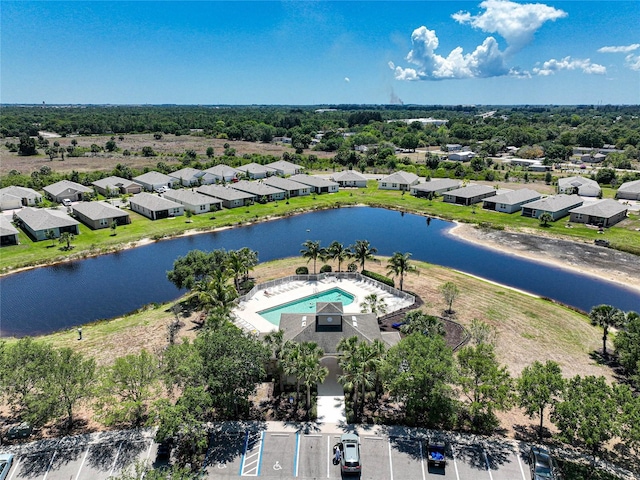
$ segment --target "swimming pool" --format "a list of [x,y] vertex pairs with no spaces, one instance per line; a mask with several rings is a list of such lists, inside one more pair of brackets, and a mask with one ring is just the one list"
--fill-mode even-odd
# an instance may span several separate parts
[[274,307],[257,312],[258,314],[271,323],[278,326],[280,321],[280,315],[283,313],[298,313],[303,314],[316,312],[316,302],[340,302],[344,305],[348,305],[352,303],[355,297],[349,293],[339,288],[332,289],[308,296]]

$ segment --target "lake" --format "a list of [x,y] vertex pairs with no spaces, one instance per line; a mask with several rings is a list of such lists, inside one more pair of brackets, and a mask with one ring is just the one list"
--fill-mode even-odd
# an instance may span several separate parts
[[[425,217],[380,208],[359,207],[317,211],[243,227],[161,241],[113,254],[20,272],[0,278],[0,336],[19,336],[43,334],[99,320],[119,316],[151,303],[161,303],[175,299],[183,293],[167,280],[166,272],[172,269],[174,260],[192,250],[236,249],[247,247],[257,251],[261,262],[298,255],[305,240],[319,240],[324,247],[336,240],[345,245],[353,244],[357,240],[368,240],[380,255],[390,256],[395,252],[411,252],[412,258],[456,269],[558,301],[588,311],[594,306],[602,303],[614,305],[623,310],[640,310],[640,293],[616,284],[512,256],[461,240],[447,233],[453,223],[434,219],[427,223]],[[300,265],[307,264],[301,257]]]

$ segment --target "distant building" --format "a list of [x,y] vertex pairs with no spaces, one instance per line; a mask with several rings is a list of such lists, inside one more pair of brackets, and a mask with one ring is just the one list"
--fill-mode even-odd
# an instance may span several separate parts
[[561,178],[558,179],[558,193],[571,194],[577,194],[581,196],[596,197],[601,194],[601,188],[597,182],[588,178],[577,176]]

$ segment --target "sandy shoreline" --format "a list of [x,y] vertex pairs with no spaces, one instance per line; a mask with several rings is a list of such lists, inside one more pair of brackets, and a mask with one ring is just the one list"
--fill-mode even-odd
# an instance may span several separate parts
[[546,264],[554,267],[572,271],[622,285],[630,289],[640,292],[640,257],[632,254],[594,245],[587,243],[506,231],[479,228],[475,225],[456,222],[456,224],[448,233],[462,240],[511,255]]

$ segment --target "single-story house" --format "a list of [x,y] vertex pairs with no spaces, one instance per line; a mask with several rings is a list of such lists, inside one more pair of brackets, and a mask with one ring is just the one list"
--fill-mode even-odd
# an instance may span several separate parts
[[305,167],[283,160],[279,160],[265,165],[270,168],[275,170],[278,175],[285,176],[293,175],[302,173]]
[[429,181],[411,186],[410,193],[418,198],[426,198],[430,196],[434,196],[437,194],[442,194],[448,191],[460,188],[462,181],[454,179],[442,178],[436,178]]
[[462,145],[460,144],[446,144],[445,147],[445,151],[450,152],[454,152],[462,150]]
[[176,171],[169,174],[169,176],[175,179],[179,183],[186,187],[199,185],[216,183],[217,177],[210,173],[193,168],[188,167]]
[[16,245],[19,243],[18,239],[19,231],[14,227],[9,219],[4,215],[0,215],[0,246]]
[[539,199],[543,196],[539,192],[529,189],[520,189],[488,197],[483,200],[483,208],[490,210],[494,210],[499,212],[508,213],[520,212],[523,205]]
[[251,179],[260,179],[265,178],[269,176],[277,174],[277,170],[265,165],[261,165],[254,162],[239,166],[236,168]]
[[123,194],[136,194],[141,192],[143,188],[141,184],[134,181],[115,176],[111,176],[96,181],[92,183],[100,194],[106,196],[106,197]]
[[264,198],[268,202],[272,201],[283,200],[286,198],[286,193],[284,190],[262,183],[261,181],[255,182],[244,180],[231,184],[231,188],[250,194],[255,195],[255,202],[262,202]]
[[174,178],[159,172],[153,171],[148,172],[133,178],[134,181],[142,185],[146,191],[158,191],[162,187],[169,189],[173,187],[174,183],[178,183],[178,180]]
[[283,190],[288,193],[289,197],[304,196],[311,194],[311,187],[292,180],[289,178],[284,178],[276,176],[272,176],[265,179],[263,181],[264,184]]
[[237,181],[239,177],[243,175],[244,172],[224,164],[220,164],[203,171],[214,176],[217,182],[223,183]]
[[25,207],[14,215],[22,229],[35,241],[47,240],[47,232],[52,231],[55,238],[59,238],[62,233],[68,232],[74,235],[79,235],[79,222],[69,216],[65,210],[51,209],[42,209],[30,207]]
[[170,190],[163,194],[162,193],[163,198],[182,204],[185,210],[191,211],[194,214],[200,214],[222,209],[222,203],[219,199],[191,190]]
[[73,216],[89,227],[94,230],[98,229],[107,228],[114,222],[118,225],[125,225],[131,223],[129,213],[106,202],[93,201],[91,202],[81,202],[73,206]]
[[539,172],[551,171],[552,166],[548,165],[544,165],[541,160],[537,159],[531,159],[513,158],[506,161],[515,166],[520,166],[530,171]]
[[620,199],[635,200],[640,200],[640,180],[636,180],[623,183],[618,189],[616,194],[616,198]]
[[92,189],[75,182],[67,180],[63,180],[44,187],[43,189],[46,195],[50,200],[61,204],[65,199],[72,201],[79,201],[83,199],[83,195],[93,193]]
[[411,186],[418,184],[420,181],[420,177],[415,174],[402,171],[398,171],[390,175],[379,180],[379,189],[384,189],[408,191],[410,190]]
[[558,193],[562,193],[570,195],[575,193],[581,196],[598,197],[601,193],[601,189],[598,183],[594,180],[588,178],[577,176],[561,178],[558,179]]
[[444,202],[468,206],[479,202],[486,198],[496,195],[496,190],[492,187],[481,185],[469,185],[471,186],[464,187],[446,192],[444,194]]
[[615,200],[611,199],[604,199],[581,206],[570,210],[570,222],[581,223],[595,225],[601,227],[609,227],[625,219],[627,215],[628,208]]
[[349,187],[366,188],[367,184],[367,178],[359,172],[352,170],[348,170],[344,171],[335,173],[330,177],[333,181],[338,183],[340,187]]
[[550,196],[528,203],[522,206],[522,216],[534,218],[539,218],[544,212],[551,214],[553,221],[555,221],[568,215],[569,211],[582,205],[584,201],[577,195],[570,195],[561,194]]
[[25,206],[36,206],[42,199],[42,195],[36,191],[30,188],[17,186],[10,186],[0,189],[0,210],[8,210],[19,209]]
[[153,220],[162,219],[170,217],[180,216],[184,214],[184,207],[180,204],[154,194],[142,192],[131,198],[129,202],[131,210]]
[[335,182],[319,177],[311,175],[302,174],[298,174],[288,178],[294,181],[301,183],[310,187],[312,193],[318,193],[316,194],[327,193],[335,193],[339,191],[339,184]]
[[222,201],[222,206],[229,209],[253,204],[255,197],[254,195],[231,188],[228,186],[212,185],[198,187],[197,192],[213,197]]
[[459,151],[455,152],[450,152],[448,155],[448,159],[454,161],[467,162],[469,161],[477,155],[474,152],[470,151]]

